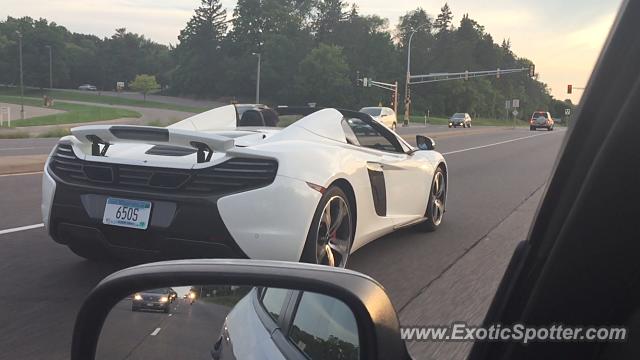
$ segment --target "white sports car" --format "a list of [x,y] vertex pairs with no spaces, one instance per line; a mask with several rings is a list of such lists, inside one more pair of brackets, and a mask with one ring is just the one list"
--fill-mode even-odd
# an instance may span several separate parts
[[[43,177],[42,216],[49,233],[56,242],[67,245],[76,255],[95,260],[125,258],[137,261],[201,257],[232,257],[311,262],[344,267],[351,253],[374,239],[405,226],[413,225],[431,232],[441,225],[447,194],[447,166],[442,155],[434,150],[433,140],[417,135],[418,148],[413,147],[398,135],[365,114],[346,110],[306,108],[246,109],[240,118],[233,104],[196,115],[165,128],[144,126],[98,125],[72,128],[72,134],[61,139],[48,158]],[[306,115],[286,128],[269,126],[292,114]]]

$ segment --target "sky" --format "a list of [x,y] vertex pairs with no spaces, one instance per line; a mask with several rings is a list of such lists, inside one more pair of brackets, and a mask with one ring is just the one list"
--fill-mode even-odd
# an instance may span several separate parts
[[[463,0],[450,0],[448,3],[454,15],[454,22],[458,23],[465,13],[485,27],[486,31],[499,43],[506,38],[510,39],[513,51],[519,56],[533,60],[540,80],[548,84],[553,96],[562,100],[568,98],[575,102],[579,101],[582,91],[576,89],[572,95],[565,94],[568,83],[580,88],[585,86],[619,8],[621,0],[497,0],[493,1]],[[112,35],[116,28],[124,27],[162,44],[175,44],[179,33],[199,4],[198,0],[2,0],[0,18],[30,16],[34,18],[45,18],[64,26],[72,32],[87,33],[103,37]],[[355,3],[363,14],[375,14],[389,20],[390,27],[395,28],[399,17],[408,11],[421,7],[435,18],[445,0],[346,0],[350,3]],[[221,0],[230,17],[236,0]]]

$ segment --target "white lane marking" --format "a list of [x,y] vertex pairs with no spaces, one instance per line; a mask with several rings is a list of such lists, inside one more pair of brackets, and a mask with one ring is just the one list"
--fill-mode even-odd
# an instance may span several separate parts
[[499,145],[503,144],[517,141],[522,140],[539,136],[549,135],[551,134],[543,133],[542,134],[538,134],[507,140],[490,144],[483,145],[474,147],[446,152],[442,153],[442,155],[449,155],[468,151],[480,149]]
[[0,148],[0,151],[7,151],[24,150],[43,149],[47,149],[52,147],[46,146],[36,146],[34,147],[14,147],[4,148]]
[[149,335],[154,336],[155,336],[160,332],[161,328],[157,328]]
[[[170,317],[174,314],[170,314],[168,316]],[[174,308],[174,310],[175,310],[175,309]]]
[[0,175],[0,177],[4,177],[21,176],[28,175],[43,174],[43,171],[38,171],[36,172],[30,172],[20,173],[4,174]]
[[22,231],[34,229],[44,227],[44,223],[39,223],[41,224],[36,224],[19,227],[1,230],[0,231],[0,235],[12,233]]

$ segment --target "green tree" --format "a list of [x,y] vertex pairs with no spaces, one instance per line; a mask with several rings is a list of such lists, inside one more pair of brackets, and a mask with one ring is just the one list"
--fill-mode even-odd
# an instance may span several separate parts
[[314,102],[322,106],[345,106],[350,104],[352,100],[352,85],[349,78],[350,70],[341,48],[334,45],[321,44],[312,50],[301,62],[295,82],[298,96],[297,97],[298,101],[305,103],[310,102]]
[[173,52],[177,65],[172,79],[177,91],[181,93],[198,94],[202,95],[209,94],[215,94],[223,70],[220,65],[222,61],[221,46],[227,28],[226,19],[226,13],[219,0],[201,0],[201,6],[196,9],[194,14],[180,33],[178,37],[179,43]]
[[151,75],[143,74],[139,74],[141,75],[136,75],[135,79],[128,86],[134,91],[142,93],[146,102],[146,97],[149,92],[156,90],[160,88],[160,86],[157,82],[155,76]]
[[440,13],[437,17],[434,23],[433,27],[439,32],[447,31],[452,24],[453,16],[448,3],[445,3],[443,7],[440,9]]
[[345,9],[347,5],[343,0],[318,0],[315,6],[316,14],[313,20],[313,29],[316,34],[317,42],[332,42],[336,40],[334,33],[340,22],[346,19],[346,14]]

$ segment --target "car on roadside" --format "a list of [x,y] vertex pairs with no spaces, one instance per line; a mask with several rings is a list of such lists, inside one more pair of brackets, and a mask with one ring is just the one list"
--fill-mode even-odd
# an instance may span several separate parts
[[371,116],[375,120],[381,123],[391,129],[395,131],[397,126],[397,117],[395,112],[393,109],[386,107],[362,107],[359,111],[367,114]]
[[543,111],[537,111],[532,114],[530,121],[530,130],[535,131],[539,128],[544,128],[550,131],[554,129],[554,125],[555,123],[550,113]]
[[87,84],[83,84],[78,87],[78,90],[91,91],[97,91],[97,87],[93,85]]
[[327,108],[277,108],[279,116],[298,114],[305,116],[284,129],[265,126],[245,126],[233,104],[199,114],[164,128],[147,126],[95,125],[77,127],[59,141],[46,162],[43,180],[42,215],[49,234],[56,242],[66,245],[77,255],[93,260],[122,259],[136,261],[208,257],[266,259],[309,262],[344,267],[350,254],[371,241],[400,228],[414,225],[423,231],[435,231],[441,223],[445,212],[448,179],[446,162],[431,139],[417,135],[415,147],[365,113]]
[[470,128],[472,120],[469,114],[467,113],[455,113],[450,117],[448,127],[451,128],[451,127],[458,128],[456,127],[461,126],[464,128]]
[[142,291],[141,291],[134,294],[132,300],[132,304],[131,311],[150,310],[162,311],[165,313],[169,313],[171,304],[172,290],[171,288],[160,288]]

